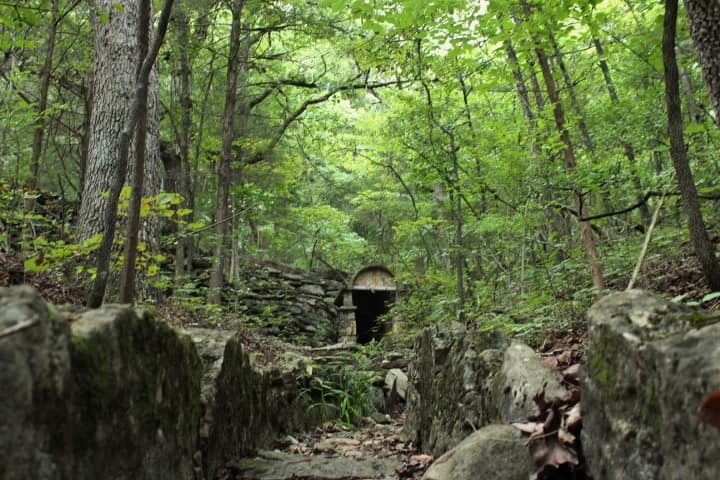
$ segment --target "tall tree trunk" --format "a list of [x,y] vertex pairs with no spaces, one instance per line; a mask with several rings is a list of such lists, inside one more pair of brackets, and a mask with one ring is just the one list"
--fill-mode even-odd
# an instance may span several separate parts
[[535,121],[534,114],[531,107],[527,86],[521,69],[515,49],[511,41],[509,39],[505,41],[506,51],[510,65],[512,69],[515,80],[516,91],[526,118],[530,123],[530,124],[533,133],[535,129]]
[[[140,213],[144,181],[146,145],[148,121],[147,122],[148,107],[147,89],[141,93],[135,93],[145,97],[139,99],[138,116],[135,131],[135,146],[131,196],[128,214],[127,229],[127,234],[125,242],[123,264],[120,275],[119,298],[119,303],[132,303],[135,295],[135,269],[140,226]],[[137,69],[137,77],[136,82],[141,82],[139,75],[149,47],[149,38],[152,3],[148,0],[139,0],[139,16],[137,36],[138,48]]]
[[691,35],[698,54],[705,81],[708,87],[715,114],[715,122],[720,128],[720,0],[685,0],[685,4]]
[[[180,161],[180,178],[179,185],[184,207],[190,211],[190,217],[186,219],[191,222],[194,214],[194,196],[192,188],[190,165],[190,145],[192,130],[192,107],[191,70],[189,57],[190,39],[190,30],[189,17],[185,11],[179,11],[178,31],[180,44],[180,91],[181,119],[179,145]],[[193,243],[191,238],[181,238],[177,240],[176,253],[176,286],[185,275],[189,274],[191,269],[192,249]]]
[[142,66],[136,76],[134,93],[130,107],[116,146],[118,160],[114,170],[114,174],[104,213],[105,228],[103,232],[102,242],[97,252],[96,275],[87,303],[90,308],[97,308],[102,302],[104,297],[109,275],[110,256],[115,232],[117,216],[117,208],[121,190],[127,175],[127,166],[132,135],[139,118],[139,114],[143,107],[142,103],[147,103],[150,78],[156,58],[165,35],[172,7],[174,0],[165,0],[158,24],[158,29],[150,49],[143,62]]
[[217,194],[214,260],[211,273],[208,297],[208,303],[219,305],[222,301],[222,289],[224,285],[224,277],[228,240],[229,191],[231,179],[231,165],[233,158],[233,143],[236,137],[235,126],[235,118],[237,99],[237,86],[240,66],[239,61],[241,33],[241,17],[244,4],[244,0],[233,0],[231,8],[232,12],[232,19],[227,69],[227,77],[223,124],[222,148],[217,171],[218,181]]
[[31,171],[30,188],[38,188],[39,184],[39,178],[40,162],[42,154],[43,139],[45,131],[45,117],[47,106],[52,69],[53,57],[55,48],[59,14],[59,0],[52,0],[51,5],[51,15],[50,30],[46,47],[47,48],[44,61],[40,73],[40,88],[37,109],[37,116],[36,125],[34,130],[31,163]]
[[[139,55],[137,35],[139,8],[138,1],[124,0],[119,4],[124,8],[116,8],[118,2],[110,0],[95,0],[95,12],[107,12],[107,21],[102,21],[95,14],[95,63],[87,163],[82,187],[81,202],[76,235],[80,242],[108,229],[106,212],[111,198],[105,194],[112,189],[121,159],[117,144],[125,129],[132,100],[137,96],[136,85],[137,59]],[[147,99],[148,116],[146,163],[143,196],[152,195],[158,192],[160,184],[159,131],[159,111],[157,107],[157,71],[152,64],[148,72]],[[143,224],[141,237],[152,251],[158,244],[159,222],[148,219]],[[117,276],[113,276],[111,295],[117,294]],[[123,170],[125,181],[133,182],[126,166]]]
[[[574,148],[565,121],[565,114],[547,56],[537,40],[533,39],[535,46],[535,54],[541,69],[548,96],[553,106],[553,113],[556,127],[562,143],[566,169],[571,173],[575,172],[577,163]],[[580,224],[580,232],[581,242],[589,264],[593,285],[599,291],[604,290],[605,286],[603,273],[591,226],[588,221],[581,221],[586,215],[584,194],[578,185],[573,193],[576,213]],[[530,8],[526,0],[520,0],[527,16],[530,17]]]
[[594,147],[584,115],[580,107],[575,90],[574,84],[563,59],[563,55],[551,30],[549,30],[549,36],[554,53],[554,57],[561,72],[570,101],[573,110],[577,118],[578,126],[581,132],[584,146],[588,151],[592,151]]
[[[619,105],[619,99],[616,88],[614,84],[602,45],[599,39],[593,37],[593,42],[598,58],[598,63],[602,72],[605,83],[611,102],[615,105]],[[636,167],[637,163],[634,149],[631,143],[627,139],[622,138],[622,145],[627,159],[632,169]],[[643,202],[639,208],[642,221],[645,226],[649,226],[652,217],[647,203]],[[632,172],[632,176],[633,182],[638,190],[636,199],[640,200],[644,198],[644,194],[641,181],[636,172]]]
[[675,50],[676,29],[678,6],[678,0],[666,0],[665,7],[664,28],[662,45],[665,81],[665,93],[667,106],[668,124],[668,132],[670,140],[670,152],[675,169],[679,188],[683,199],[690,235],[706,281],[711,289],[715,291],[720,291],[720,264],[716,258],[714,245],[709,239],[700,208],[695,184],[688,160],[684,142],[678,71]]

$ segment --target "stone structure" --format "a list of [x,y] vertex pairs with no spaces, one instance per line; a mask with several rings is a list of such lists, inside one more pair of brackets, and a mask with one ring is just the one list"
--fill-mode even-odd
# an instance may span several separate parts
[[416,356],[410,364],[408,373],[407,412],[405,433],[422,448],[438,456],[456,445],[471,433],[489,424],[525,421],[534,411],[533,397],[544,388],[546,401],[563,402],[569,398],[569,392],[562,386],[559,374],[544,367],[538,354],[524,344],[511,342],[498,332],[479,332],[475,330],[427,328],[415,341]]
[[271,446],[273,441],[281,435],[310,429],[338,413],[328,405],[321,405],[319,399],[313,395],[312,377],[308,372],[309,359],[288,348],[282,358],[276,358],[266,364],[257,361],[246,351],[241,334],[205,329],[187,329],[205,364],[202,386],[203,415],[200,430],[200,441],[206,478],[212,479],[217,477],[227,462]]
[[338,412],[312,406],[321,403],[313,394],[310,361],[290,351],[263,365],[245,351],[243,335],[213,330],[192,330],[181,334],[146,313],[115,304],[86,312],[70,323],[28,286],[0,290],[0,384],[5,391],[0,397],[0,477],[4,480],[91,480],[109,478],[116,480],[199,480],[215,478],[226,461],[270,445],[277,435],[310,428]]
[[387,325],[383,324],[377,319],[389,311],[390,306],[395,302],[397,294],[397,288],[392,271],[381,265],[370,265],[360,270],[346,288],[341,291],[335,303],[339,306],[342,317],[340,332],[341,337],[344,342],[350,342],[367,343],[374,339],[379,340],[387,332]]
[[146,313],[119,306],[111,306],[85,313],[70,325],[31,288],[0,289],[0,332],[12,332],[14,327],[25,324],[26,328],[0,337],[0,383],[4,391],[0,398],[0,478],[7,480],[23,479],[50,480],[112,478],[118,480],[145,479],[193,479],[201,469],[192,461],[197,447],[196,435],[200,412],[200,360],[188,338],[179,336],[167,325],[153,321]]
[[225,301],[229,308],[235,308],[255,320],[262,333],[280,338],[298,344],[317,346],[338,341],[341,318],[340,309],[334,302],[345,287],[345,279],[337,272],[306,272],[281,264],[248,260],[241,268],[240,280],[224,291]]
[[678,305],[638,289],[608,296],[593,306],[588,313],[590,341],[585,372],[581,380],[583,419],[582,435],[584,452],[594,480],[667,480],[683,478],[698,480],[718,479],[720,469],[720,433],[715,428],[699,424],[696,413],[703,400],[711,391],[720,388],[720,322],[720,315]]

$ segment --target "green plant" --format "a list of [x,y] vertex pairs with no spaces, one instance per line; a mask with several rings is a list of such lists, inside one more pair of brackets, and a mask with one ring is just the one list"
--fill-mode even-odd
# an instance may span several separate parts
[[336,380],[324,379],[318,376],[312,376],[312,386],[305,391],[315,398],[319,397],[319,401],[311,405],[311,408],[321,408],[326,410],[334,408],[338,410],[338,420],[343,424],[349,426],[357,426],[357,421],[373,411],[374,407],[370,398],[371,381],[373,376],[372,372],[365,370],[354,365],[349,365],[341,370]]

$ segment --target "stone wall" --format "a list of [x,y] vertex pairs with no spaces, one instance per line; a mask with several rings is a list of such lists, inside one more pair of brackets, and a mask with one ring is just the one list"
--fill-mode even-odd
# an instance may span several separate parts
[[262,333],[275,336],[296,344],[319,345],[338,341],[341,318],[339,308],[333,303],[346,284],[340,272],[306,272],[283,265],[266,262],[254,262],[248,260],[241,269],[241,280],[224,291],[225,300],[228,305],[236,305],[238,309],[255,319]]
[[310,428],[337,411],[310,407],[318,401],[311,396],[309,362],[299,354],[284,353],[263,364],[246,351],[241,334],[210,330],[195,330],[179,333],[146,312],[112,304],[74,318],[66,319],[29,287],[0,289],[0,384],[5,391],[0,397],[0,477],[4,480],[93,480],[97,479],[130,480],[198,480],[215,478],[226,461],[267,446],[280,434]]
[[264,365],[244,348],[242,335],[203,329],[191,329],[187,331],[195,343],[206,365],[202,390],[203,416],[200,431],[200,439],[207,478],[216,478],[227,462],[249,454],[261,448],[268,448],[280,435],[311,429],[336,412],[319,407],[317,399],[311,395],[311,377],[308,372],[308,359],[288,349],[283,358]]
[[720,322],[720,315],[679,305],[639,290],[607,296],[592,307],[588,315],[590,339],[586,369],[581,381],[583,409],[583,446],[594,480],[648,480],[690,478],[697,480],[717,479],[720,471],[720,432],[714,428],[699,424],[696,413],[703,400],[711,391],[720,388]]
[[525,421],[534,411],[533,397],[544,387],[547,401],[563,401],[569,398],[558,374],[544,367],[538,355],[528,347],[518,342],[511,342],[498,332],[479,332],[475,330],[427,328],[417,338],[414,346],[416,354],[409,367],[408,379],[406,434],[422,448],[438,455],[447,451],[473,432],[489,424]]
[[179,336],[168,326],[154,321],[145,313],[117,306],[87,312],[70,325],[31,288],[0,289],[0,329],[4,330],[27,321],[35,322],[26,329],[0,338],[0,382],[9,394],[0,396],[0,450],[4,456],[0,464],[0,477],[5,480],[26,479],[192,479],[197,472],[193,457],[197,444],[195,437],[199,419],[200,361],[188,338]]

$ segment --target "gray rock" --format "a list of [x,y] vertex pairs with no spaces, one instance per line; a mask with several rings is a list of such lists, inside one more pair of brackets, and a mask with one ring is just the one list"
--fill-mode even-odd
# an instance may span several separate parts
[[491,403],[497,406],[497,418],[505,422],[526,421],[528,417],[536,414],[536,408],[533,399],[537,393],[544,389],[546,401],[563,403],[569,400],[570,394],[566,388],[561,384],[562,378],[558,372],[550,370],[543,365],[540,356],[528,346],[514,340],[511,345],[505,350],[502,367],[493,383],[492,399]]
[[405,400],[408,386],[408,377],[402,370],[394,368],[388,371],[385,377],[384,382],[385,388],[390,396],[397,395],[400,399]]
[[525,439],[519,430],[509,425],[489,425],[474,433],[437,459],[423,476],[421,480],[477,480],[481,479],[504,480],[527,480],[534,469]]
[[401,467],[400,462],[391,459],[377,458],[356,459],[339,456],[315,455],[309,457],[272,451],[260,451],[256,458],[244,459],[234,463],[233,467],[238,470],[242,478],[249,480],[285,480],[295,478],[313,480],[389,480],[397,478],[396,470]]
[[67,421],[69,415],[67,397],[70,384],[69,337],[69,326],[54,309],[45,304],[34,289],[27,287],[17,287],[8,289],[0,289],[0,332],[15,328],[15,332],[0,338],[0,431],[0,478],[5,480],[36,479],[41,480],[62,478],[60,461],[66,447],[64,435],[57,427]]
[[683,478],[698,480],[717,479],[720,471],[720,431],[697,423],[697,411],[705,396],[720,385],[720,331],[719,316],[675,304],[640,290],[609,295],[597,303],[588,312],[590,342],[587,361],[581,380],[583,407],[583,447],[592,476],[597,480],[667,480]]
[[192,479],[197,465],[193,460],[197,447],[197,429],[199,417],[200,361],[189,339],[179,335],[165,324],[154,321],[149,315],[120,306],[110,306],[86,313],[70,326],[29,287],[0,290],[0,330],[30,322],[32,326],[0,339],[0,383],[5,391],[0,396],[0,453],[0,478],[10,480],[31,478],[35,480],[146,479]]

